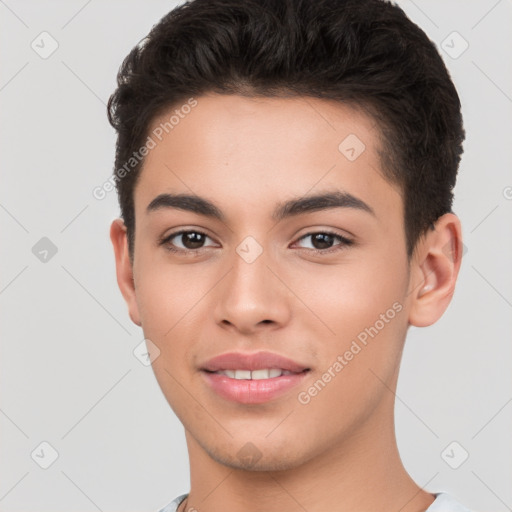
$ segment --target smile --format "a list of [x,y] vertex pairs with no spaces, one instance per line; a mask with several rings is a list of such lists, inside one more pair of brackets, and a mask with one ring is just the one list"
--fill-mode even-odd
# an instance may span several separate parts
[[283,375],[291,375],[293,372],[287,370],[279,369],[271,368],[273,369],[262,369],[250,371],[251,370],[222,370],[214,372],[215,374],[224,375],[232,379],[243,380],[263,380],[271,378],[279,377]]
[[261,404],[279,398],[301,384],[311,370],[309,366],[276,353],[264,351],[250,353],[234,352],[221,354],[206,361],[199,366],[200,372],[207,386],[218,396],[225,399],[243,404]]

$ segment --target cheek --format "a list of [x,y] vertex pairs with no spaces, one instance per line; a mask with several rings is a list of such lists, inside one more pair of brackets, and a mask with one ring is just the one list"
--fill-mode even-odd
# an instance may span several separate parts
[[148,339],[158,347],[159,353],[157,358],[153,360],[152,367],[156,378],[165,396],[173,408],[180,402],[184,390],[178,384],[187,382],[190,377],[190,371],[191,357],[189,353],[193,346],[192,340],[199,337],[194,335],[194,325],[198,324],[198,319],[194,316],[195,310],[193,306],[200,298],[200,291],[194,288],[187,287],[184,282],[183,272],[170,272],[169,267],[165,270],[154,265],[147,265],[139,275],[136,284],[136,293],[144,337]]
[[[405,305],[405,293],[407,282],[407,269],[405,262],[382,257],[354,260],[351,265],[323,268],[325,275],[307,279],[304,284],[303,293],[308,289],[305,283],[327,283],[323,286],[309,287],[307,303],[316,314],[318,318],[311,316],[307,323],[310,333],[314,337],[321,353],[321,366],[318,370],[320,374],[329,371],[337,376],[335,385],[329,385],[330,389],[340,387],[340,393],[344,394],[349,390],[361,392],[371,387],[379,381],[369,370],[374,372],[387,382],[391,378],[400,362],[400,356],[407,327],[407,317]],[[329,375],[325,375],[325,380],[329,380]],[[337,377],[343,374],[343,378]]]
[[180,418],[191,408],[190,398],[185,389],[190,388],[193,368],[194,355],[197,345],[194,341],[200,339],[200,327],[204,320],[199,318],[201,310],[198,306],[207,289],[206,285],[200,286],[191,283],[184,266],[173,269],[169,266],[149,264],[139,274],[139,281],[136,285],[137,296],[144,337],[152,341],[159,349],[159,355],[152,363],[152,368],[158,383],[170,406]]
[[397,302],[401,305],[404,301],[404,292],[407,286],[407,274],[404,261],[396,262],[384,257],[380,259],[361,256],[336,265],[311,267],[289,275],[288,280],[292,285],[295,293],[310,309],[312,314],[308,322],[312,328],[311,319],[317,320],[317,333],[342,341],[355,336],[366,328],[372,326],[380,319],[380,315],[390,310],[385,320],[389,317],[395,318],[398,306],[392,307]]
[[[332,442],[336,432],[349,430],[360,424],[384,401],[392,399],[390,390],[398,368],[406,329],[406,315],[402,300],[400,275],[394,279],[378,279],[374,272],[365,272],[361,269],[359,273],[353,272],[341,273],[332,281],[332,285],[316,296],[317,302],[312,306],[335,334],[330,333],[326,336],[320,336],[320,327],[309,324],[312,335],[316,330],[316,342],[319,349],[320,362],[310,380],[300,389],[297,398],[297,413],[301,414],[301,425],[305,431],[313,429],[318,437]],[[317,420],[318,418],[329,418],[329,422]]]
[[195,305],[199,303],[208,291],[208,282],[205,275],[197,275],[197,267],[191,268],[187,265],[181,265],[171,264],[165,261],[165,255],[156,257],[140,258],[136,282],[136,294],[143,327],[154,336],[159,339],[170,339],[175,331],[180,329],[183,324],[187,322],[188,317],[195,314]]

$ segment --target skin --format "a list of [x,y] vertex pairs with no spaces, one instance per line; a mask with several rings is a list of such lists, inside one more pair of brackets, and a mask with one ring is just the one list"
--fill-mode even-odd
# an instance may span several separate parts
[[[210,94],[197,98],[198,104],[148,155],[134,193],[136,222],[134,260],[129,259],[125,225],[117,218],[111,227],[118,281],[132,320],[161,351],[152,366],[164,395],[185,428],[191,471],[191,491],[181,509],[214,512],[324,510],[416,512],[426,510],[435,499],[410,478],[400,460],[394,429],[394,398],[400,362],[408,326],[429,326],[440,318],[452,298],[461,258],[461,226],[455,214],[444,214],[419,241],[410,262],[407,257],[401,191],[382,176],[378,151],[380,140],[376,123],[363,112],[329,100],[309,98],[259,98]],[[302,385],[267,403],[242,405],[220,397],[207,386],[199,370],[200,364],[216,355],[231,351],[253,352],[271,350],[312,368]],[[276,223],[270,215],[277,204],[288,198],[339,189],[358,197],[373,209],[374,215],[356,208],[334,208],[297,215]],[[299,402],[296,396],[317,381],[363,331],[374,324],[396,302],[402,308],[307,405]],[[213,202],[226,216],[225,222],[182,210],[166,208],[147,213],[146,208],[155,197],[164,192],[196,194]],[[184,228],[207,233],[202,249],[188,249],[188,254],[175,254],[158,244],[158,239]],[[249,235],[262,247],[263,253],[251,264],[240,257],[235,248]],[[350,134],[355,134],[367,148],[352,162],[337,147]],[[333,231],[354,241],[342,246],[337,238],[323,247],[305,234]],[[252,463],[236,455],[249,441],[260,458]],[[193,247],[179,235],[171,241],[179,248]],[[313,253],[313,248],[342,248],[323,255]],[[168,114],[152,124],[157,126]]]

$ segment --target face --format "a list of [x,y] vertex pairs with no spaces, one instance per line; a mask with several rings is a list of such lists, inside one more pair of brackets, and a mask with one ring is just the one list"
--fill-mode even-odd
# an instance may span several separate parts
[[[233,467],[265,470],[292,468],[336,447],[341,447],[393,413],[390,388],[394,386],[408,323],[409,271],[400,191],[383,177],[379,157],[379,133],[371,117],[339,103],[311,98],[251,98],[210,94],[197,98],[197,105],[149,152],[134,193],[136,223],[133,271],[134,289],[129,312],[161,354],[153,361],[154,372],[165,397],[195,443],[215,460]],[[267,352],[290,359],[297,365],[291,374],[251,381],[234,379],[228,373],[213,375],[204,369],[213,357],[233,352],[248,355]],[[230,357],[216,368],[247,370],[244,362]],[[195,195],[212,205],[176,201],[177,194]],[[285,362],[264,358],[256,368],[277,368]],[[169,113],[155,120],[151,130],[169,118]]]

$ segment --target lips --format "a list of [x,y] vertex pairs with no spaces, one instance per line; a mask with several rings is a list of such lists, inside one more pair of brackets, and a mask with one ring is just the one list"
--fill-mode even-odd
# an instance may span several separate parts
[[300,373],[309,369],[308,367],[278,354],[270,352],[244,353],[233,352],[219,355],[209,360],[202,365],[201,369],[211,372],[215,372],[227,370],[244,370],[251,371],[267,369],[279,369],[287,372],[296,373]]
[[234,353],[227,353],[212,358],[202,365],[201,370],[205,383],[218,395],[225,399],[243,404],[261,404],[275,399],[286,394],[302,382],[311,369],[306,366],[283,356],[269,352],[259,352],[254,354]]

